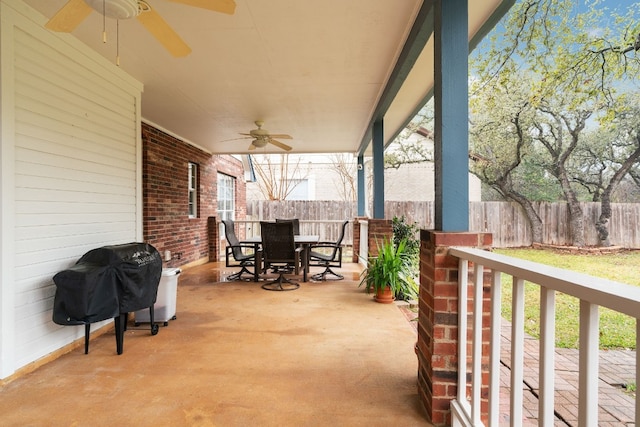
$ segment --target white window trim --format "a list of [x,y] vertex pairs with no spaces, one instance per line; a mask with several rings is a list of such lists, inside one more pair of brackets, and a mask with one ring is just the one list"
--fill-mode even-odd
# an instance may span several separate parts
[[198,194],[197,190],[198,184],[198,164],[189,161],[188,166],[188,218],[198,218]]

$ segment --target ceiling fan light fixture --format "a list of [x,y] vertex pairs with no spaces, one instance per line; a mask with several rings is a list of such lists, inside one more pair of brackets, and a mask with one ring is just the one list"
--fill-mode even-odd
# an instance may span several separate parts
[[265,138],[257,138],[252,141],[252,144],[257,148],[262,148],[266,146],[268,142],[269,141]]
[[139,15],[140,11],[138,0],[85,0],[86,3],[92,8],[101,14],[103,14],[107,17],[120,20],[133,18]]

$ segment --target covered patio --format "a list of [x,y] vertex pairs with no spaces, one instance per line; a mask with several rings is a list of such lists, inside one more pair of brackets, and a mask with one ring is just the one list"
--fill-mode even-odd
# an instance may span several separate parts
[[267,292],[254,282],[225,282],[224,277],[234,271],[224,268],[224,263],[209,263],[183,271],[179,278],[176,318],[153,337],[144,323],[136,328],[132,323],[125,336],[123,355],[117,356],[112,328],[91,341],[88,355],[84,355],[82,339],[71,352],[4,386],[0,403],[3,425],[92,425],[286,426],[290,425],[321,426],[331,425],[358,426],[430,426],[419,401],[416,385],[417,359],[414,350],[416,331],[395,304],[376,304],[358,285],[360,266],[350,263],[344,264],[345,281],[307,282],[294,292]]

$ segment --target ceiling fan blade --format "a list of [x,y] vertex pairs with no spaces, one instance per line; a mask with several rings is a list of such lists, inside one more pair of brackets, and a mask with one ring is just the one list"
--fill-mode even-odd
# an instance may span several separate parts
[[83,0],[70,0],[45,24],[45,28],[58,32],[71,32],[94,10]]
[[173,2],[192,6],[232,15],[235,11],[236,5],[234,0],[167,0]]
[[289,135],[285,134],[270,134],[269,136],[273,138],[286,139],[293,139],[293,137]]
[[248,150],[255,150],[256,148],[256,147],[253,143],[253,141],[248,148]]
[[141,13],[137,17],[138,21],[175,57],[183,57],[191,53],[191,49],[169,25],[155,10],[150,9]]
[[273,139],[271,138],[269,138],[269,142],[274,145],[286,151],[289,151],[293,148],[281,142]]
[[218,141],[221,142],[227,142],[231,141],[244,140],[249,138],[247,137],[238,137],[240,138],[235,138],[224,140]]

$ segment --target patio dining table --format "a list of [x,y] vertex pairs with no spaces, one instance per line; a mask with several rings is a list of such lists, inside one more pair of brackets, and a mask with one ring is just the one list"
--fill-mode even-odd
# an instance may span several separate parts
[[[309,267],[309,247],[313,244],[319,242],[319,235],[295,235],[294,240],[297,245],[302,247],[302,254],[303,282],[307,282],[307,275]],[[245,244],[254,245],[256,256],[256,264],[254,276],[254,281],[259,281],[259,274],[262,269],[262,258],[260,248],[262,241],[261,236],[255,236],[244,239],[240,243]]]

